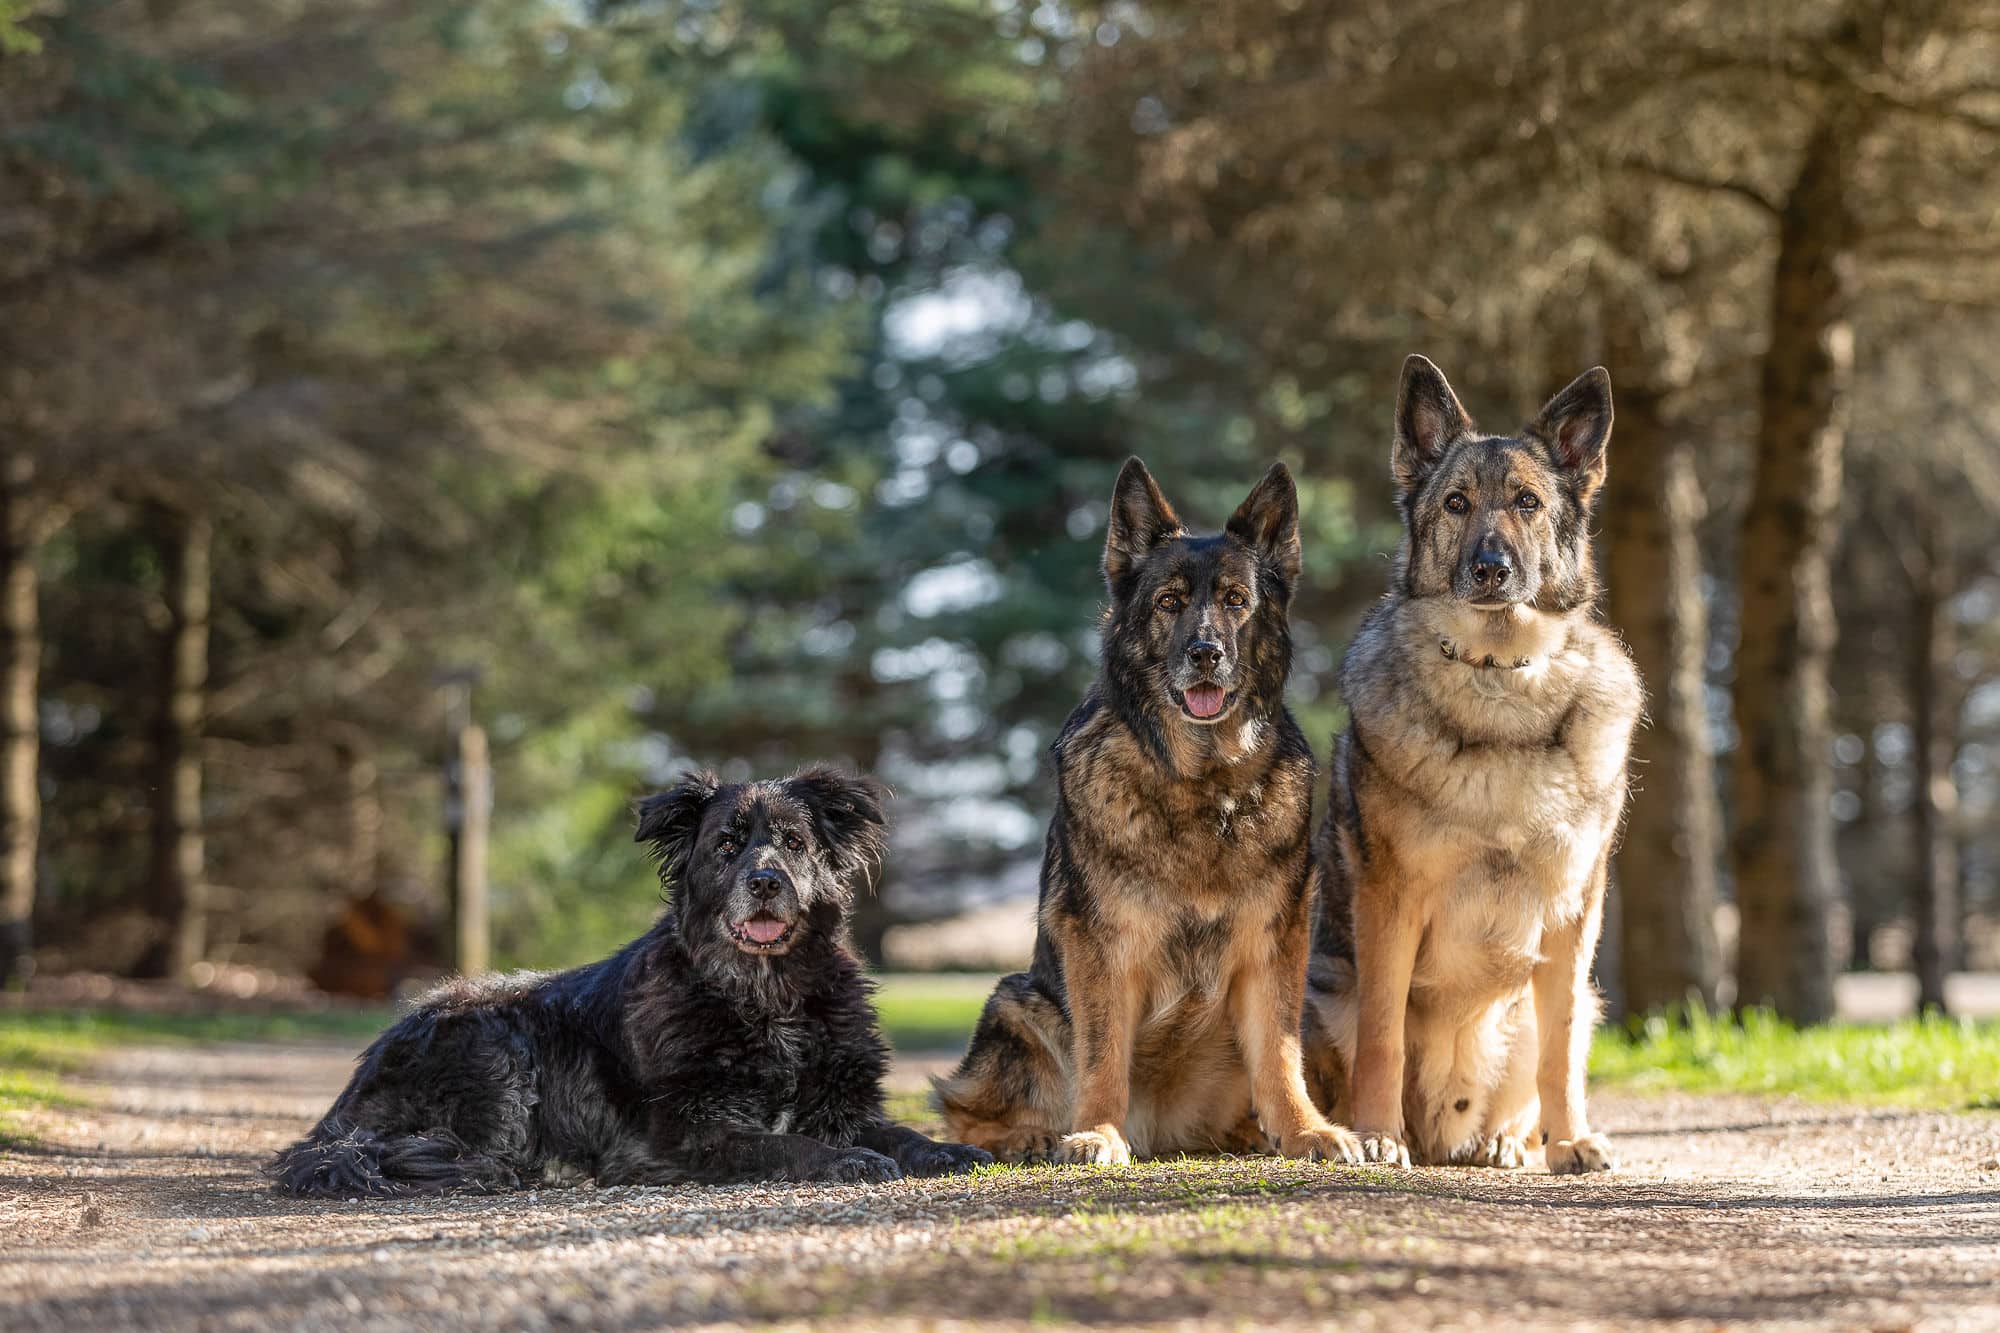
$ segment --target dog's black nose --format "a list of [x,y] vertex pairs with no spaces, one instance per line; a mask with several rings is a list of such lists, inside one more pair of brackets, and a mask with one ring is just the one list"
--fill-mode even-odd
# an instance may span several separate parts
[[767,901],[776,897],[784,888],[784,877],[775,870],[761,869],[752,872],[746,877],[745,884],[747,889],[757,899]]
[[1498,541],[1488,540],[1481,543],[1474,553],[1470,570],[1474,582],[1483,589],[1498,590],[1504,586],[1513,572],[1513,562],[1510,553]]
[[1187,648],[1186,655],[1189,661],[1199,668],[1208,671],[1212,671],[1219,667],[1224,657],[1222,647],[1210,641],[1197,640]]

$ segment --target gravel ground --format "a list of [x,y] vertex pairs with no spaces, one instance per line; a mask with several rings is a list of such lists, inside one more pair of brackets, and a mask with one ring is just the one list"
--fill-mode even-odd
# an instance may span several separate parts
[[[1250,1159],[1214,1159],[1124,1168],[1029,1169],[887,1186],[549,1190],[500,1199],[313,1205],[266,1194],[253,1167],[316,1118],[346,1077],[352,1048],[298,1042],[125,1050],[77,1083],[89,1107],[40,1122],[41,1147],[0,1153],[0,1326],[9,1329],[583,1327],[825,1322],[926,1327],[954,1321],[1255,1325],[1339,1321],[1361,1326],[1548,1327],[2000,1328],[2000,1116],[1867,1111],[1791,1101],[1599,1093],[1595,1119],[1619,1139],[1625,1171],[1591,1181],[1461,1169],[1393,1173]],[[898,1067],[904,1088],[921,1087],[922,1061]]]

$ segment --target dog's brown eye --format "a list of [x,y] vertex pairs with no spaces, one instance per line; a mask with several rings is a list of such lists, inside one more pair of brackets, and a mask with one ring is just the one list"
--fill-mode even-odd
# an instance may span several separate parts
[[733,836],[725,835],[717,841],[717,849],[720,854],[726,857],[734,856],[740,849],[740,844]]
[[1517,499],[1517,507],[1525,512],[1533,512],[1541,507],[1541,502],[1538,496],[1529,491],[1523,491]]
[[1444,502],[1444,506],[1448,512],[1455,514],[1465,514],[1469,509],[1469,502],[1463,494],[1454,492],[1448,495]]
[[1185,606],[1184,600],[1179,594],[1171,592],[1160,593],[1156,600],[1156,609],[1171,614],[1179,613]]
[[1240,609],[1247,606],[1248,600],[1247,595],[1240,589],[1230,589],[1225,594],[1224,601],[1228,607]]
[[789,851],[796,853],[803,853],[807,847],[804,840],[799,834],[795,833],[786,834],[785,845]]

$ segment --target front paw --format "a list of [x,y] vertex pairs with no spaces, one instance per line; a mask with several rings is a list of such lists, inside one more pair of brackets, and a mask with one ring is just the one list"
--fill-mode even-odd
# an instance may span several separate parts
[[903,1173],[894,1160],[870,1149],[856,1147],[838,1151],[830,1155],[809,1177],[813,1181],[836,1183],[884,1183],[900,1179]]
[[1389,1131],[1363,1129],[1358,1131],[1360,1159],[1366,1163],[1408,1168],[1411,1162],[1407,1147],[1396,1133]]
[[905,1174],[914,1177],[930,1177],[968,1173],[979,1167],[994,1164],[994,1156],[980,1148],[958,1143],[931,1142],[901,1155],[901,1164]]
[[1573,1139],[1552,1141],[1547,1146],[1545,1155],[1550,1174],[1581,1174],[1612,1171],[1616,1165],[1609,1141],[1602,1134],[1588,1133]]
[[1129,1165],[1133,1159],[1130,1149],[1119,1130],[1109,1126],[1102,1126],[1097,1129],[1074,1132],[1064,1137],[1057,1146],[1056,1161],[1065,1164],[1108,1165]]
[[1328,1124],[1320,1127],[1304,1127],[1281,1137],[1278,1145],[1280,1154],[1286,1157],[1342,1163],[1348,1165],[1358,1165],[1364,1160],[1362,1140],[1344,1128]]

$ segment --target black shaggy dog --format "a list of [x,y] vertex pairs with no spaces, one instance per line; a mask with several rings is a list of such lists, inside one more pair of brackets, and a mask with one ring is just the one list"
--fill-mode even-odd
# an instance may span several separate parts
[[651,931],[607,960],[566,972],[458,980],[438,989],[365,1051],[353,1080],[313,1131],[268,1167],[280,1191],[344,1197],[497,1191],[536,1184],[549,1168],[569,1168],[607,1185],[765,1180],[873,1182],[967,1170],[992,1159],[979,1149],[936,1142],[886,1119],[880,1085],[887,1054],[845,926],[854,886],[880,858],[886,838],[879,789],[866,780],[815,767],[786,780],[723,785],[711,773],[694,774],[641,804],[636,838],[650,845],[674,904]]

